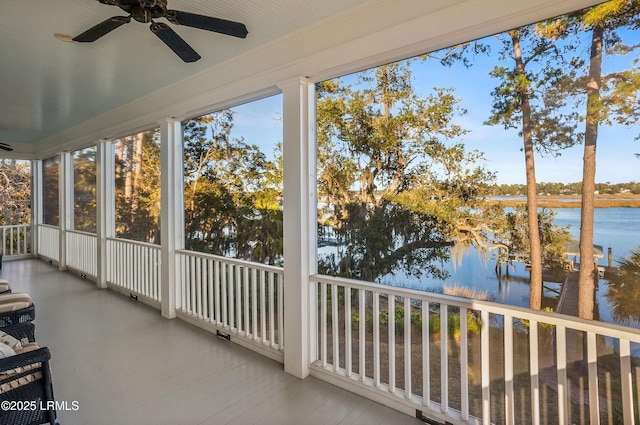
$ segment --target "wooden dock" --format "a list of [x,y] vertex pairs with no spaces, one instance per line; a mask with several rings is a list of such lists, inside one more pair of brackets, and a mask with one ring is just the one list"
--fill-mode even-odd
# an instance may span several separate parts
[[573,271],[568,274],[562,287],[561,293],[556,312],[562,314],[578,316],[578,291],[579,293],[578,277],[579,273],[577,271]]

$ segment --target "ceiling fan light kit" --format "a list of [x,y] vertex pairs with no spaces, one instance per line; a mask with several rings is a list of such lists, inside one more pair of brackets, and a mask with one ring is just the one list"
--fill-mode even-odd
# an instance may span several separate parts
[[132,20],[142,23],[150,24],[150,30],[176,54],[185,62],[194,62],[200,59],[200,55],[167,24],[160,22],[155,22],[155,19],[164,18],[173,25],[181,25],[223,34],[240,38],[246,38],[248,32],[245,25],[241,23],[182,11],[168,9],[167,0],[98,0],[100,3],[118,7],[130,15],[126,16],[114,16],[99,23],[73,38],[77,42],[93,42]]

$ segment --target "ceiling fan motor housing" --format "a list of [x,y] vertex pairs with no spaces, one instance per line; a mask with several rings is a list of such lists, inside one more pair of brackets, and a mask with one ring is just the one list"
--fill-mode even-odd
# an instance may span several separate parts
[[156,18],[163,17],[167,11],[167,0],[98,0],[102,3],[108,5],[114,5],[119,7],[126,12],[130,13],[136,21],[146,23],[150,22],[152,18]]
[[132,8],[130,13],[134,20],[138,22],[144,23],[148,23],[152,21],[153,18],[152,13],[149,9],[144,8],[140,7],[135,7],[133,8]]

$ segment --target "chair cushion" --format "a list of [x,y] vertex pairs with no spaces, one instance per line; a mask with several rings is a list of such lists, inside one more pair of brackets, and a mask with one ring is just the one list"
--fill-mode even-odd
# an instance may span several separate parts
[[15,351],[18,352],[18,350],[22,349],[22,345],[20,341],[16,338],[2,331],[0,331],[0,344],[8,346]]
[[29,307],[32,303],[32,299],[28,294],[24,293],[11,293],[9,294],[4,294],[0,295],[0,313],[2,313],[14,311]]
[[14,349],[8,345],[3,343],[0,343],[0,358],[6,358],[15,355],[16,353]]
[[36,350],[40,348],[39,344],[35,342],[29,342],[31,343],[21,344],[21,348],[15,349],[16,353],[16,354],[20,354]]

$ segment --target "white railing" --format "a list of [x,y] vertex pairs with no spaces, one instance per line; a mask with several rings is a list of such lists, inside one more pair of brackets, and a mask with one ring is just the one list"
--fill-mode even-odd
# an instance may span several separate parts
[[53,261],[59,261],[59,231],[58,227],[49,225],[38,225],[38,255]]
[[26,225],[20,225],[0,226],[0,242],[0,254],[6,258],[11,257],[26,256],[31,254],[31,224]]
[[283,330],[283,268],[189,251],[178,251],[177,262],[179,272],[178,290],[180,294],[179,310],[183,315],[194,319],[203,324],[230,336],[238,337],[252,345],[268,351],[281,353],[284,347]]
[[107,283],[136,296],[142,296],[151,301],[156,302],[161,302],[160,283],[161,276],[160,246],[148,243],[114,238],[107,238]]
[[96,278],[97,274],[97,238],[95,234],[88,233],[74,230],[66,232],[66,255],[67,267],[77,271],[86,276]]
[[608,424],[633,424],[638,412],[638,396],[633,388],[640,388],[640,361],[631,353],[638,352],[640,333],[636,329],[521,308],[325,276],[314,275],[311,290],[318,294],[317,305],[310,306],[317,314],[317,360],[312,367],[313,375],[406,411],[412,411],[438,421],[455,423]]

